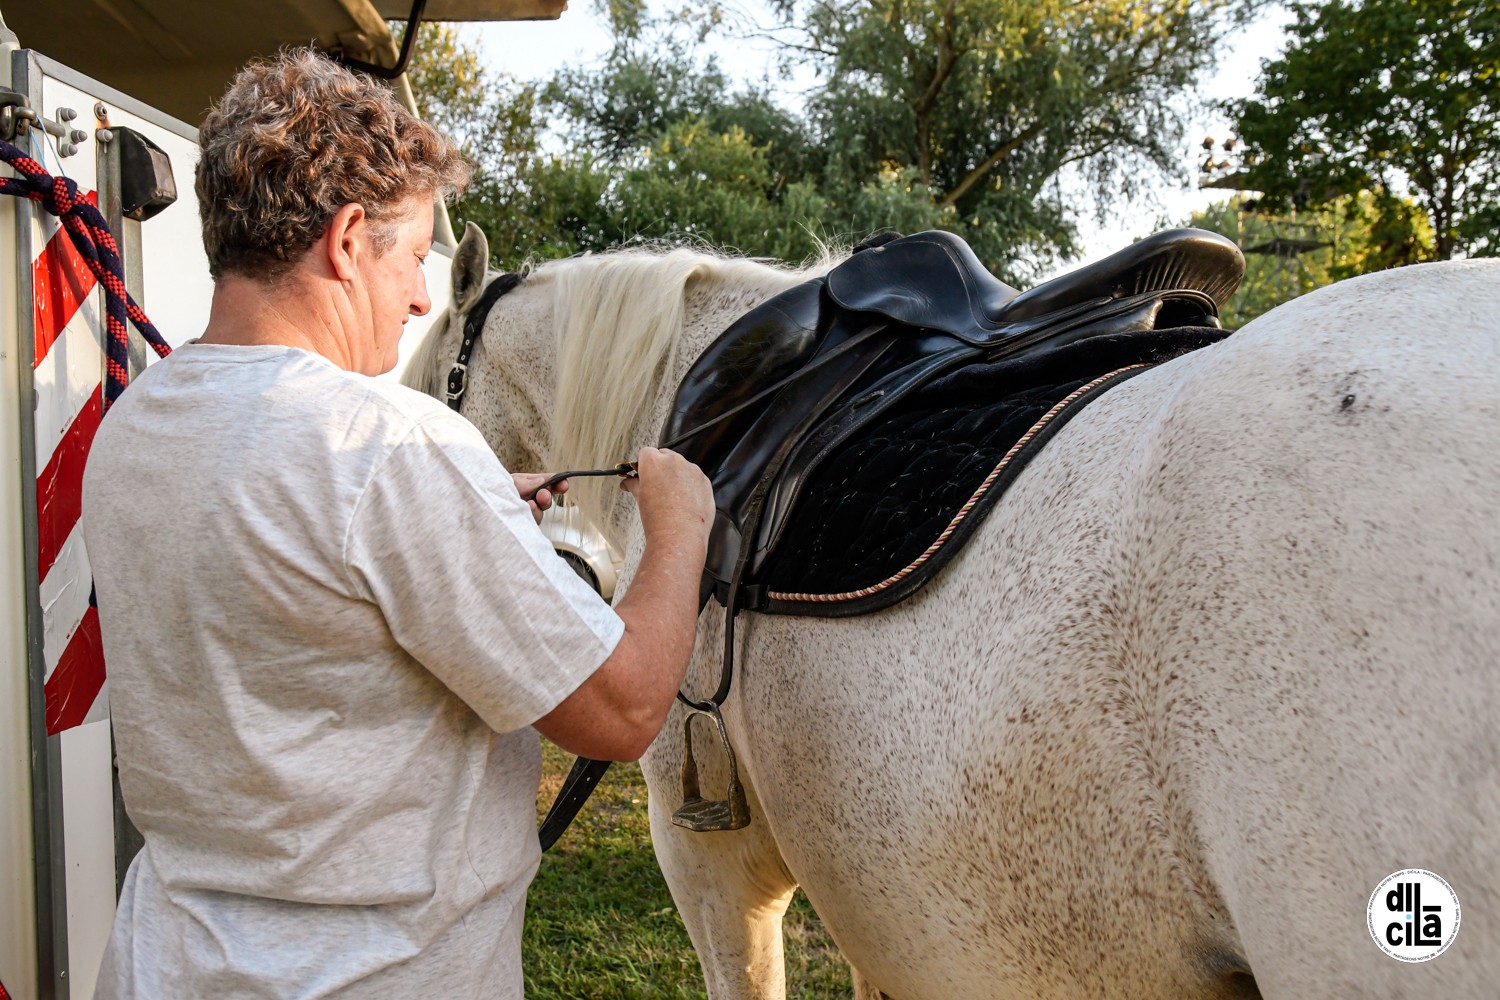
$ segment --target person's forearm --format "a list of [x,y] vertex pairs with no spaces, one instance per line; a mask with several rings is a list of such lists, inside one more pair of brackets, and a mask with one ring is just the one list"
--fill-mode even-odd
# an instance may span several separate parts
[[635,716],[639,725],[654,735],[660,728],[680,684],[693,649],[699,606],[700,582],[706,554],[705,546],[695,539],[672,538],[649,543],[639,567],[616,611],[627,626],[621,642],[629,663],[628,674],[632,679],[621,689],[622,709]]
[[553,742],[572,752],[597,759],[634,760],[643,754],[663,725],[691,656],[696,630],[700,579],[706,553],[705,543],[695,537],[659,537],[649,542],[637,571],[616,609],[626,628],[616,648],[586,684],[536,725]]

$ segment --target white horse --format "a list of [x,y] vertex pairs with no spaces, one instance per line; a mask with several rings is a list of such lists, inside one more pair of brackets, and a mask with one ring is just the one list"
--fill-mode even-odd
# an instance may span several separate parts
[[[1068,423],[1011,487],[964,551],[912,600],[873,615],[842,619],[742,615],[734,686],[724,710],[754,819],[740,832],[689,833],[668,821],[680,801],[681,705],[645,759],[654,847],[716,1000],[785,996],[780,919],[799,884],[853,968],[859,996],[925,1000],[1078,997],[1495,997],[1500,983],[1500,297],[1500,261],[1423,265],[1342,282],[1279,307],[1227,339],[1118,385]],[[493,309],[471,366],[465,410],[512,469],[608,466],[658,439],[674,389],[692,360],[739,315],[807,273],[684,250],[585,257],[541,266]],[[1412,965],[1385,956],[1367,931],[1367,904],[1381,879],[1403,868],[1426,868],[1446,878],[1462,905],[1462,928],[1447,953]],[[703,699],[718,683],[723,611],[709,604],[685,689]],[[457,322],[431,337],[408,380],[435,392],[457,353]],[[486,254],[468,236],[455,261],[455,321],[478,296]],[[591,501],[610,530],[626,535],[627,575],[642,546],[622,493],[606,488]],[[723,788],[723,764],[705,769],[704,789]],[[704,727],[698,758],[720,758]]]

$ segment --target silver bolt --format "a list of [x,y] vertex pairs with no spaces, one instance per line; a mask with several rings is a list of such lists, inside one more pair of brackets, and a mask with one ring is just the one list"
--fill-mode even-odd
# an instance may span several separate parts
[[68,157],[74,155],[78,152],[77,146],[70,142],[64,142],[59,144],[58,149],[58,153],[60,157]]
[[72,129],[69,138],[73,143],[81,143],[87,140],[88,136],[87,132],[77,129]]
[[109,110],[103,102],[96,102],[94,109],[95,117],[102,120],[107,120],[109,115]]
[[77,116],[76,110],[68,107],[58,108],[57,114],[58,119],[64,122],[74,120]]
[[96,131],[96,137],[99,142],[106,144],[112,142],[114,137],[112,130],[105,128],[101,128]]

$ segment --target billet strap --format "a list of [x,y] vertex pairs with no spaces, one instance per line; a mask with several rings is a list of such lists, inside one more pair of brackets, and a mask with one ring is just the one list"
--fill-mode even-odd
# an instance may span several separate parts
[[474,347],[482,333],[489,313],[498,299],[518,286],[522,279],[519,273],[504,273],[495,278],[483,291],[464,319],[461,344],[457,360],[448,377],[445,399],[449,407],[459,412],[467,387],[467,369]]

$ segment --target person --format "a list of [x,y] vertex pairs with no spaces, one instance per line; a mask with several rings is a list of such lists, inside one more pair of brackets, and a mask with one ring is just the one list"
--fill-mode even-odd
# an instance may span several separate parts
[[304,49],[244,69],[203,123],[196,189],[215,290],[205,332],[145,371],[110,410],[95,438],[84,481],[84,537],[95,574],[123,801],[145,844],[127,872],[95,996],[106,998],[520,997],[520,940],[525,892],[539,862],[535,805],[541,765],[537,730],[574,754],[615,760],[638,758],[662,726],[691,651],[712,506],[711,489],[700,470],[669,450],[641,449],[633,492],[647,543],[629,590],[612,610],[555,555],[535,523],[551,495],[521,499],[542,477],[507,473],[471,424],[436,400],[375,376],[392,368],[405,321],[430,309],[422,268],[430,248],[435,194],[453,195],[468,172],[454,143],[400,108],[385,88]]

